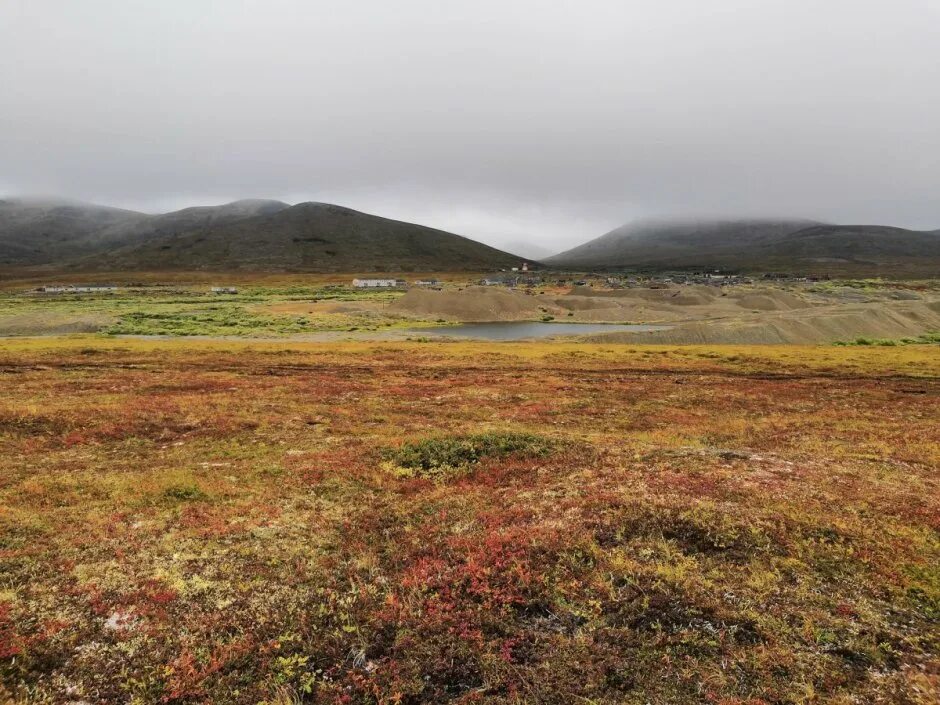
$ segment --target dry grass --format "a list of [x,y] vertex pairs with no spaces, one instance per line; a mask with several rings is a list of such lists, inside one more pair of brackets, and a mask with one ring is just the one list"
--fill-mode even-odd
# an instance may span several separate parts
[[[738,703],[935,703],[938,697],[937,622],[940,608],[938,466],[940,455],[940,355],[930,346],[887,348],[590,346],[571,344],[325,344],[110,340],[79,337],[0,342],[0,699],[29,703]],[[487,431],[548,440],[540,452],[479,452],[461,473],[429,479],[389,470],[387,459],[457,447]]]

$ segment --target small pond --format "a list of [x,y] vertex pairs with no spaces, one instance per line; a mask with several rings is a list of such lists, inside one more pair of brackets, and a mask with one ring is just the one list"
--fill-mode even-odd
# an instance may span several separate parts
[[646,332],[666,330],[671,326],[632,324],[568,323],[534,322],[523,321],[514,322],[462,323],[464,324],[408,329],[410,334],[441,337],[442,336],[506,341],[563,336],[573,336],[617,332]]

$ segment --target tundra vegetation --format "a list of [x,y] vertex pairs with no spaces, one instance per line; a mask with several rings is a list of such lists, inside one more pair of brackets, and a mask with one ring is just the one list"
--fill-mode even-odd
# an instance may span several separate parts
[[537,703],[774,705],[788,703],[937,703],[939,695],[940,564],[938,466],[940,455],[940,357],[935,346],[682,347],[530,343],[336,343],[122,339],[86,336],[0,341],[0,699],[15,703]]
[[851,341],[838,341],[833,344],[842,346],[851,345],[862,345],[889,346],[919,344],[936,344],[940,343],[940,332],[929,332],[925,334],[917,337],[908,337],[897,339],[875,339],[864,337],[858,337]]
[[[380,340],[407,339],[410,328],[469,322],[522,321],[568,323],[637,323],[667,326],[656,331],[593,331],[595,342],[637,344],[808,344],[829,343],[895,345],[935,342],[940,328],[940,290],[936,281],[883,281],[736,283],[725,286],[687,285],[648,282],[642,286],[611,286],[593,279],[594,286],[569,286],[564,279],[533,282],[517,287],[471,285],[476,275],[451,275],[439,286],[380,290],[351,288],[349,276],[326,277],[221,275],[209,280],[204,273],[180,273],[162,280],[154,272],[129,281],[125,273],[117,290],[39,292],[36,287],[56,279],[5,279],[0,286],[0,336],[62,335],[88,333],[110,336],[136,336],[305,339],[323,341],[347,338]],[[213,293],[210,286],[230,285],[237,293]]]
[[[388,303],[401,295],[398,291],[360,290],[334,285],[291,285],[282,282],[272,286],[249,285],[232,294],[215,295],[205,286],[184,285],[123,287],[115,292],[44,294],[14,290],[0,293],[0,335],[42,335],[51,333],[94,332],[112,336],[129,335],[186,336],[286,337],[321,331],[378,330],[400,326],[422,325],[420,322],[389,314],[384,309]],[[65,321],[74,326],[62,331],[58,327]],[[84,322],[84,326],[76,329],[75,322]]]

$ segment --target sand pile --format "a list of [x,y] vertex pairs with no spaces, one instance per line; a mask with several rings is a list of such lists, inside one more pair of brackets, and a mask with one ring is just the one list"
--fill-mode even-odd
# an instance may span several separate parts
[[551,300],[522,293],[503,288],[474,286],[458,291],[438,291],[422,289],[411,289],[402,297],[389,306],[389,311],[407,315],[415,315],[429,318],[471,322],[479,322],[513,320],[535,320],[549,312],[553,315],[561,313]]

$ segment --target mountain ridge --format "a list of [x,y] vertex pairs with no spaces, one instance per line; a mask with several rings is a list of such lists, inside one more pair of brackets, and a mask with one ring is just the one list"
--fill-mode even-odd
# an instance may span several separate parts
[[608,270],[665,270],[718,269],[730,271],[790,271],[798,273],[911,274],[935,275],[940,269],[940,232],[911,230],[890,226],[868,225],[842,225],[802,219],[718,218],[659,218],[630,222],[599,237],[544,260],[546,264],[557,267]]
[[0,265],[17,267],[53,265],[83,271],[111,269],[144,270],[175,269],[245,269],[297,271],[452,271],[500,268],[518,265],[522,258],[461,236],[421,225],[388,219],[332,204],[307,202],[291,205],[277,200],[245,199],[216,206],[195,206],[159,215],[59,199],[0,199]]
[[305,202],[270,212],[228,222],[213,223],[122,247],[93,261],[82,261],[80,267],[122,269],[211,269],[330,272],[351,271],[459,271],[516,266],[521,258],[462,236],[429,227],[386,218],[327,203]]
[[0,264],[25,266],[68,262],[99,253],[109,248],[120,247],[166,233],[190,229],[203,223],[235,220],[278,207],[288,207],[283,202],[258,199],[247,199],[215,206],[198,206],[160,214],[149,214],[137,211],[59,198],[27,198],[0,198]]
[[[0,198],[0,267],[55,266],[79,271],[220,269],[311,272],[368,271],[466,271],[515,267],[524,259],[560,269],[657,271],[672,270],[778,271],[860,276],[882,275],[936,276],[940,269],[940,229],[920,231],[881,225],[843,225],[796,218],[734,218],[658,217],[630,222],[569,250],[539,259],[501,250],[447,231],[373,215],[339,205],[310,201],[292,205],[270,199],[244,199],[213,206],[195,206],[157,215],[57,198]],[[506,246],[519,252],[517,243]]]

